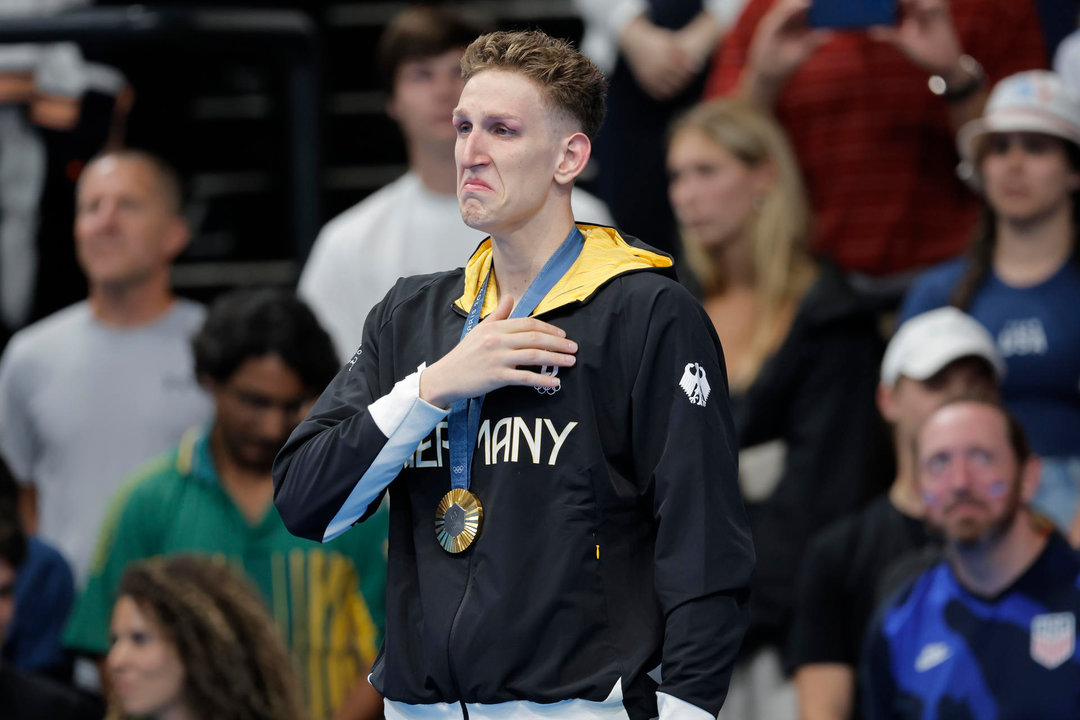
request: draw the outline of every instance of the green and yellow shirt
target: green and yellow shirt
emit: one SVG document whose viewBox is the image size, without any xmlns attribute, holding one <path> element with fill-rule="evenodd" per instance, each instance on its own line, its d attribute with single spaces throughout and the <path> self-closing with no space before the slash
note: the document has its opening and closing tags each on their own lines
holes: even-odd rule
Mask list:
<svg viewBox="0 0 1080 720">
<path fill-rule="evenodd" d="M 385 602 L 387 514 L 385 510 L 330 542 L 322 544 L 290 535 L 273 505 L 258 524 L 251 525 L 222 486 L 211 456 L 208 427 L 189 431 L 175 450 L 150 463 L 124 484 L 113 499 L 95 553 L 86 588 L 80 596 L 65 633 L 65 645 L 77 652 L 102 655 L 108 651 L 108 631 L 115 590 L 128 562 L 155 556 L 199 552 L 218 556 L 244 572 L 261 591 L 292 653 L 308 694 L 310 712 L 315 719 L 329 716 L 372 663 L 381 640 Z"/>
</svg>

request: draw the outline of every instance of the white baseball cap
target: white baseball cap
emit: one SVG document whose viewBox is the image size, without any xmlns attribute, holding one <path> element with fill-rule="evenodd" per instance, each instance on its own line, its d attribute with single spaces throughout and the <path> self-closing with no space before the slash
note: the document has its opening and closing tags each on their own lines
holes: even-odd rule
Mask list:
<svg viewBox="0 0 1080 720">
<path fill-rule="evenodd" d="M 999 383 L 1005 374 L 1005 365 L 988 331 L 970 316 L 953 307 L 943 307 L 914 316 L 902 324 L 888 345 L 881 366 L 881 384 L 892 387 L 901 375 L 920 381 L 928 380 L 952 362 L 965 357 L 977 357 L 986 360 L 992 367 Z"/>
<path fill-rule="evenodd" d="M 957 145 L 962 161 L 958 171 L 962 178 L 977 185 L 978 181 L 975 162 L 981 140 L 991 132 L 1038 132 L 1061 138 L 1080 146 L 1080 95 L 1057 74 L 1042 70 L 1031 70 L 1008 76 L 996 84 L 989 97 L 982 117 L 965 123 L 957 133 Z"/>
</svg>

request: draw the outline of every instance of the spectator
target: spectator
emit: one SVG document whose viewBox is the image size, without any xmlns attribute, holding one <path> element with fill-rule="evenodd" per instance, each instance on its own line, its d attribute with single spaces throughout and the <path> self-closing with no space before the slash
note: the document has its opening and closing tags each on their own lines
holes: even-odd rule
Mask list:
<svg viewBox="0 0 1080 720">
<path fill-rule="evenodd" d="M 72 663 L 61 642 L 61 636 L 74 600 L 74 583 L 70 567 L 59 552 L 33 535 L 26 535 L 26 554 L 17 574 L 15 585 L 15 611 L 5 635 L 0 633 L 2 644 L 1 662 L 19 670 L 47 675 L 62 682 L 71 682 Z M 6 463 L 0 457 L 0 504 L 7 503 L 13 508 L 17 507 L 18 486 Z M 48 602 L 41 602 L 39 598 L 48 598 Z"/>
<path fill-rule="evenodd" d="M 779 701 L 780 665 L 776 650 L 785 646 L 793 605 L 794 578 L 808 539 L 822 526 L 857 507 L 867 496 L 868 465 L 882 457 L 873 450 L 884 443 L 872 407 L 881 345 L 873 316 L 864 310 L 840 274 L 831 264 L 814 262 L 806 250 L 810 213 L 794 158 L 782 130 L 768 116 L 745 101 L 730 99 L 701 104 L 674 124 L 668 154 L 671 202 L 681 227 L 687 260 L 704 292 L 704 305 L 722 342 L 731 385 L 732 404 L 741 453 L 741 476 L 759 561 L 754 578 L 752 624 L 742 651 L 746 669 L 767 664 L 775 674 L 775 684 L 763 681 L 764 670 L 751 671 L 758 679 L 745 714 L 776 717 L 779 710 L 764 710 L 759 704 Z M 779 458 L 764 480 L 755 460 L 769 442 Z M 736 683 L 729 707 L 737 707 Z M 792 709 L 795 701 L 789 687 L 786 696 Z"/>
<path fill-rule="evenodd" d="M 1080 305 L 1080 256 L 1076 249 L 1080 207 L 1080 97 L 1067 88 L 1055 74 L 1035 70 L 1006 78 L 995 87 L 983 118 L 964 126 L 957 141 L 973 182 L 982 188 L 985 199 L 982 221 L 966 257 L 942 264 L 921 276 L 912 287 L 902 306 L 901 319 L 948 303 L 968 312 L 994 336 L 1008 369 L 1002 388 L 1003 403 L 1021 420 L 1035 450 L 1042 458 L 1043 477 L 1034 504 L 1065 531 L 1072 525 L 1080 498 L 1080 329 L 1074 310 Z"/>
<path fill-rule="evenodd" d="M 1029 0 L 899 0 L 899 25 L 862 32 L 831 33 L 808 27 L 807 13 L 811 0 L 751 0 L 723 45 L 708 82 L 707 96 L 742 93 L 764 108 L 773 109 L 791 137 L 806 178 L 817 223 L 812 248 L 833 258 L 844 269 L 879 276 L 920 268 L 960 253 L 977 211 L 976 201 L 954 174 L 953 134 L 964 121 L 979 116 L 985 99 L 984 72 L 992 80 L 1047 63 L 1037 15 Z M 938 97 L 926 88 L 929 76 L 938 76 L 932 86 L 943 93 Z"/>
<path fill-rule="evenodd" d="M 0 45 L 0 333 L 5 341 L 11 332 L 80 298 L 85 293 L 71 247 L 70 232 L 75 180 L 56 169 L 79 166 L 107 145 L 119 148 L 126 111 L 133 94 L 124 77 L 114 68 L 87 61 L 75 42 L 21 42 Z M 0 0 L 0 18 L 4 21 L 60 15 L 66 11 L 92 4 L 92 0 Z"/>
<path fill-rule="evenodd" d="M 89 297 L 15 334 L 0 361 L 0 448 L 22 486 L 21 498 L 25 527 L 59 549 L 72 566 L 78 586 L 85 580 L 93 542 L 100 528 L 106 504 L 123 477 L 144 461 L 175 443 L 185 429 L 206 419 L 210 402 L 194 380 L 189 342 L 205 315 L 200 305 L 174 297 L 169 280 L 170 264 L 188 243 L 189 231 L 181 216 L 179 187 L 175 175 L 158 159 L 141 151 L 127 150 L 100 155 L 87 166 L 78 184 L 75 232 L 76 253 L 89 282 Z"/>
<path fill-rule="evenodd" d="M 342 362 L 349 360 L 361 342 L 363 325 L 368 313 L 399 277 L 435 272 L 458 265 L 485 237 L 463 223 L 457 201 L 454 156 L 455 131 L 450 118 L 462 88 L 460 61 L 464 48 L 483 30 L 449 7 L 421 6 L 407 8 L 388 24 L 378 46 L 379 67 L 391 95 L 385 109 L 404 134 L 410 171 L 329 222 L 319 234 L 299 281 L 299 291 L 331 335 Z M 583 191 L 574 189 L 575 216 L 587 221 L 607 225 L 612 223 L 604 205 Z"/>
<path fill-rule="evenodd" d="M 270 290 L 231 294 L 218 300 L 194 342 L 196 371 L 215 401 L 215 418 L 207 427 L 190 430 L 176 448 L 135 475 L 114 498 L 86 589 L 78 600 L 64 639 L 73 652 L 100 657 L 108 650 L 107 621 L 114 593 L 128 563 L 158 555 L 198 552 L 223 557 L 245 571 L 262 592 L 300 667 L 304 669 L 311 717 L 365 717 L 380 711 L 380 700 L 364 678 L 380 642 L 384 602 L 386 514 L 324 546 L 289 535 L 272 503 L 273 485 L 270 470 L 274 456 L 338 367 L 330 340 L 310 311 L 290 293 Z"/>
<path fill-rule="evenodd" d="M 1052 720 L 1080 717 L 1080 663 L 1076 662 L 1076 614 L 1080 612 L 1080 559 L 1061 537 L 1026 508 L 1039 481 L 1038 460 L 1030 454 L 1020 423 L 1002 407 L 985 401 L 958 400 L 935 411 L 917 434 L 916 470 L 929 524 L 945 536 L 944 558 L 908 584 L 880 609 L 868 635 L 863 664 L 866 717 L 871 718 L 1036 718 Z"/>
<path fill-rule="evenodd" d="M 133 563 L 121 578 L 110 627 L 111 645 L 106 662 L 118 709 L 111 717 L 162 720 L 173 718 L 212 718 L 216 720 L 298 720 L 304 717 L 302 695 L 291 661 L 274 624 L 251 586 L 225 564 L 192 555 Z"/>
<path fill-rule="evenodd" d="M 792 634 L 792 657 L 801 718 L 808 720 L 840 720 L 860 716 L 856 679 L 862 640 L 890 569 L 906 555 L 932 542 L 923 522 L 924 506 L 915 475 L 914 457 L 910 451 L 918 428 L 942 402 L 957 396 L 997 398 L 997 384 L 1005 368 L 991 337 L 979 323 L 954 308 L 940 308 L 910 319 L 899 330 L 886 349 L 877 396 L 878 408 L 892 427 L 897 471 L 889 490 L 863 509 L 834 523 L 815 537 L 808 548 L 800 576 Z"/>
<path fill-rule="evenodd" d="M 92 720 L 103 717 L 103 709 L 71 689 L 43 677 L 22 672 L 3 660 L 0 664 L 0 707 L 5 720 L 39 720 L 43 718 L 65 718 L 71 720 Z M 26 539 L 19 526 L 15 504 L 6 497 L 0 499 L 0 638 L 4 637 L 11 626 L 17 610 L 17 583 L 27 551 Z M 32 597 L 33 602 L 43 604 L 51 600 L 46 596 Z"/>
<path fill-rule="evenodd" d="M 620 227 L 647 239 L 657 248 L 674 255 L 678 251 L 673 213 L 664 189 L 665 147 L 663 137 L 673 117 L 696 102 L 702 93 L 708 59 L 741 10 L 744 0 L 574 0 L 574 6 L 582 16 L 586 27 L 581 49 L 608 75 L 608 113 L 597 143 L 597 158 L 600 163 L 600 191 Z"/>
</svg>

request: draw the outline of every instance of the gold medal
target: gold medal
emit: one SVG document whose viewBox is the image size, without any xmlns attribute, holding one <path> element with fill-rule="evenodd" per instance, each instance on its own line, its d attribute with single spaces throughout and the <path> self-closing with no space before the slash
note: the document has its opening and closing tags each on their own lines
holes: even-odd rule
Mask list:
<svg viewBox="0 0 1080 720">
<path fill-rule="evenodd" d="M 483 522 L 483 508 L 478 498 L 470 491 L 460 488 L 453 488 L 440 501 L 436 509 L 435 522 L 435 531 L 437 540 L 446 551 L 455 554 L 462 552 L 471 546 L 480 532 Z"/>
</svg>

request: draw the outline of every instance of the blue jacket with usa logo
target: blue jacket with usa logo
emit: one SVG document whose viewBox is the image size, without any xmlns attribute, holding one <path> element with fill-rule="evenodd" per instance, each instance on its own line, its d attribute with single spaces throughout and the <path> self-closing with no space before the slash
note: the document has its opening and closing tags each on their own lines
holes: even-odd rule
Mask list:
<svg viewBox="0 0 1080 720">
<path fill-rule="evenodd" d="M 324 542 L 371 514 L 387 490 L 391 499 L 385 642 L 371 672 L 372 683 L 385 696 L 387 717 L 510 717 L 524 712 L 553 717 L 714 717 L 723 703 L 733 663 L 747 624 L 747 592 L 754 559 L 749 527 L 738 489 L 735 444 L 722 351 L 709 319 L 696 300 L 675 282 L 670 258 L 610 228 L 579 224 L 587 242 L 573 266 L 532 313 L 561 328 L 578 344 L 575 366 L 556 370 L 562 384 L 556 392 L 507 386 L 485 396 L 470 485 L 485 507 L 483 528 L 474 545 L 460 555 L 447 554 L 435 539 L 435 508 L 450 486 L 446 412 L 418 399 L 419 372 L 457 344 L 467 313 L 492 263 L 490 241 L 483 242 L 463 269 L 400 280 L 366 320 L 363 345 L 330 385 L 276 458 L 275 503 L 291 532 Z M 485 297 L 483 316 L 497 304 L 494 292 Z"/>
</svg>

